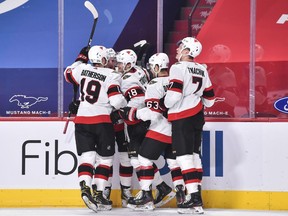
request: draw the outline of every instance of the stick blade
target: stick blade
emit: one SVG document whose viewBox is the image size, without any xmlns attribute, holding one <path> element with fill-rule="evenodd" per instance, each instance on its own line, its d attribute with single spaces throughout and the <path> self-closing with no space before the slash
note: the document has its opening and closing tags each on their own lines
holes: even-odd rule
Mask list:
<svg viewBox="0 0 288 216">
<path fill-rule="evenodd" d="M 89 1 L 85 1 L 84 6 L 85 4 L 85 6 L 92 14 L 95 20 L 96 19 L 98 18 L 98 13 L 96 9 L 93 4 Z"/>
</svg>

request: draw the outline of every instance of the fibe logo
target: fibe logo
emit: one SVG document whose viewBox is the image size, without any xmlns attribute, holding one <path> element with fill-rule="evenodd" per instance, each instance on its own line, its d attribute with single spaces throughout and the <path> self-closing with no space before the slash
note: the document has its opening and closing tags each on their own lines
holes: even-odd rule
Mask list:
<svg viewBox="0 0 288 216">
<path fill-rule="evenodd" d="M 59 153 L 59 147 L 58 140 L 55 140 L 54 147 L 54 161 L 55 159 L 54 173 L 52 174 L 59 175 L 57 174 L 65 175 L 69 175 L 73 173 L 77 168 L 77 158 L 75 154 L 71 151 L 66 150 L 64 151 L 60 151 Z M 41 140 L 26 140 L 22 145 L 22 175 L 26 175 L 26 169 L 28 169 L 28 167 L 26 167 L 26 161 L 29 160 L 33 159 L 34 163 L 36 158 L 38 161 L 41 160 L 42 163 L 43 161 L 44 160 L 39 157 L 43 154 L 43 152 L 39 152 L 39 154 L 34 154 L 28 152 L 35 147 L 34 145 L 39 145 L 46 146 L 49 150 L 50 144 L 49 142 L 42 143 Z M 68 155 L 72 157 L 74 164 L 72 164 L 71 169 L 67 171 L 68 170 L 64 171 L 59 169 L 59 163 L 60 157 L 64 156 L 62 155 Z M 45 149 L 44 163 L 45 175 L 49 175 L 50 164 L 50 160 L 53 156 L 50 155 L 50 151 Z"/>
</svg>

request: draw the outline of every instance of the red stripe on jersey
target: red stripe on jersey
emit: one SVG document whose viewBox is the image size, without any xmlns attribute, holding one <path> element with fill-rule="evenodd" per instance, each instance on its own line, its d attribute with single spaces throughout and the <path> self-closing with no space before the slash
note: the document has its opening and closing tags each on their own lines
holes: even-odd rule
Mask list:
<svg viewBox="0 0 288 216">
<path fill-rule="evenodd" d="M 113 85 L 109 86 L 108 92 L 106 93 L 108 93 L 108 97 L 115 96 L 113 95 L 123 94 L 120 92 L 120 88 L 119 85 Z"/>
<path fill-rule="evenodd" d="M 160 113 L 162 113 L 162 112 L 159 101 L 161 101 L 157 98 L 148 98 L 150 99 L 146 99 L 145 102 L 146 107 L 153 111 Z"/>
<path fill-rule="evenodd" d="M 138 179 L 143 180 L 153 180 L 154 178 L 154 176 L 142 176 Z"/>
<path fill-rule="evenodd" d="M 98 175 L 94 175 L 94 178 L 103 179 L 107 181 L 108 179 L 108 177 L 104 175 L 96 174 Z"/>
<path fill-rule="evenodd" d="M 155 168 L 152 166 L 140 166 L 141 171 L 142 170 L 146 170 L 153 169 Z"/>
<path fill-rule="evenodd" d="M 136 120 L 132 121 L 124 120 L 124 122 L 128 125 L 134 125 L 141 122 L 141 120 Z"/>
<path fill-rule="evenodd" d="M 130 174 L 126 174 L 120 173 L 118 174 L 122 177 L 132 177 L 134 175 Z"/>
<path fill-rule="evenodd" d="M 173 182 L 178 180 L 182 180 L 184 178 L 181 176 L 175 176 L 177 177 L 173 177 L 172 180 Z"/>
<path fill-rule="evenodd" d="M 192 169 L 182 170 L 182 173 L 183 175 L 189 173 L 196 172 L 196 169 L 194 168 L 190 168 Z"/>
<path fill-rule="evenodd" d="M 75 79 L 72 74 L 72 69 L 70 68 L 66 70 L 65 74 L 65 78 L 67 82 L 74 84 L 79 85 L 77 81 Z"/>
<path fill-rule="evenodd" d="M 196 115 L 198 113 L 202 110 L 203 106 L 202 102 L 200 101 L 196 106 L 190 109 L 185 110 L 177 113 L 169 113 L 168 116 L 168 121 L 172 121 L 185 118 Z"/>
<path fill-rule="evenodd" d="M 115 133 L 116 132 L 123 131 L 124 129 L 124 123 L 120 123 L 122 124 L 117 124 L 113 125 Z"/>
<path fill-rule="evenodd" d="M 78 166 L 87 166 L 94 169 L 94 166 L 91 164 L 87 163 L 83 163 Z"/>
<path fill-rule="evenodd" d="M 90 124 L 107 123 L 111 123 L 110 115 L 100 115 L 98 116 L 76 116 L 74 120 L 74 123 L 85 124 Z"/>
<path fill-rule="evenodd" d="M 105 169 L 110 170 L 110 166 L 104 165 L 105 164 L 100 164 L 96 167 L 100 167 Z"/>
<path fill-rule="evenodd" d="M 200 180 L 198 179 L 190 179 L 192 180 L 187 180 L 186 179 L 185 184 L 194 183 L 200 183 Z"/>
<path fill-rule="evenodd" d="M 146 137 L 149 138 L 162 142 L 169 144 L 173 143 L 172 142 L 172 140 L 171 136 L 168 136 L 155 131 L 150 130 L 146 133 Z"/>
<path fill-rule="evenodd" d="M 92 177 L 92 173 L 88 172 L 80 172 L 79 174 L 78 172 L 78 177 L 82 176 L 87 175 L 90 177 Z"/>
</svg>

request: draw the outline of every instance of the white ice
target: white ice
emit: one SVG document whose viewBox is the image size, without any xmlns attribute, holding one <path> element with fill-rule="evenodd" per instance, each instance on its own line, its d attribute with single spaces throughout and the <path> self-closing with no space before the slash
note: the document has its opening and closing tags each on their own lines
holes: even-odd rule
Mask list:
<svg viewBox="0 0 288 216">
<path fill-rule="evenodd" d="M 132 216 L 139 216 L 170 216 L 175 215 L 181 216 L 181 214 L 178 214 L 176 208 L 162 208 L 154 210 L 155 211 L 138 212 L 123 208 L 115 208 L 110 211 L 104 211 L 100 212 L 100 211 L 96 213 L 88 209 L 84 208 L 2 208 L 0 211 L 0 216 L 21 216 L 25 215 L 30 216 L 74 216 L 74 215 L 81 216 L 103 215 Z M 288 216 L 288 211 L 259 211 L 249 210 L 215 209 L 205 209 L 205 214 L 202 216 Z"/>
</svg>

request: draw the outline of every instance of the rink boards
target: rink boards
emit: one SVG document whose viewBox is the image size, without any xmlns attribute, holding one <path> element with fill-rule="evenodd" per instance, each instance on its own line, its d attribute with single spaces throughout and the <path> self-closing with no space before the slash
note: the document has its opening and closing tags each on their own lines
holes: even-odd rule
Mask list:
<svg viewBox="0 0 288 216">
<path fill-rule="evenodd" d="M 204 170 L 203 187 L 203 197 L 206 208 L 268 209 L 275 210 L 288 210 L 288 187 L 287 183 L 288 175 L 287 135 L 288 127 L 288 122 L 207 122 L 204 127 L 203 140 L 203 166 Z M 0 150 L 2 154 L 0 158 L 2 177 L 0 183 L 0 207 L 32 207 L 53 206 L 58 207 L 71 206 L 76 207 L 83 206 L 80 196 L 77 177 L 77 157 L 73 132 L 75 126 L 70 122 L 67 133 L 63 134 L 64 121 L 50 119 L 43 121 L 1 121 L 0 127 L 1 139 Z M 120 197 L 118 167 L 119 161 L 116 152 L 114 165 L 112 200 L 115 207 L 120 207 L 121 203 Z M 167 167 L 161 156 L 157 164 L 166 181 L 171 182 Z M 135 176 L 132 181 L 135 194 L 139 186 Z M 166 205 L 166 207 L 175 207 L 175 201 Z"/>
</svg>

